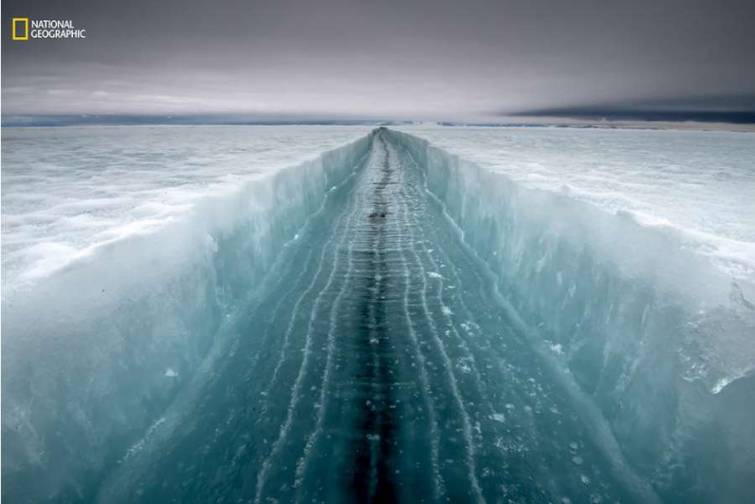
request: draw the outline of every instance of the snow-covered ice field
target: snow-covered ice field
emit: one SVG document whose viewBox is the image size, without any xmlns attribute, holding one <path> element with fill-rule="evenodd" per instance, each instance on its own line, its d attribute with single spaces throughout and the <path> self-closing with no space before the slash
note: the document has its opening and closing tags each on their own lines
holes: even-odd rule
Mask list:
<svg viewBox="0 0 755 504">
<path fill-rule="evenodd" d="M 717 131 L 635 130 L 591 128 L 459 128 L 416 126 L 401 129 L 426 139 L 435 145 L 489 170 L 504 174 L 523 186 L 564 194 L 575 199 L 586 201 L 612 213 L 629 212 L 645 226 L 667 228 L 669 232 L 678 232 L 685 245 L 711 257 L 719 266 L 735 276 L 755 279 L 755 141 L 752 133 Z"/>
<path fill-rule="evenodd" d="M 579 502 L 741 502 L 755 498 L 750 483 L 755 469 L 755 133 L 695 131 L 405 126 L 390 130 L 339 126 L 116 126 L 2 129 L 2 373 L 3 497 L 13 502 L 101 500 L 110 501 L 349 500 Z"/>
<path fill-rule="evenodd" d="M 4 289 L 42 277 L 75 260 L 91 254 L 96 247 L 136 234 L 150 232 L 183 217 L 204 199 L 218 197 L 238 189 L 245 182 L 286 167 L 294 166 L 366 134 L 369 127 L 179 127 L 91 127 L 3 129 L 2 205 Z"/>
</svg>

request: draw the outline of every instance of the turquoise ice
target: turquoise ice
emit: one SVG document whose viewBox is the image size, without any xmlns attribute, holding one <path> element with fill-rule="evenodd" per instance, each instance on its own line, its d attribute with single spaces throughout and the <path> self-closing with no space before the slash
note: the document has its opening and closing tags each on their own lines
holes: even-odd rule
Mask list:
<svg viewBox="0 0 755 504">
<path fill-rule="evenodd" d="M 747 257 L 731 257 L 735 275 L 680 234 L 563 193 L 529 185 L 443 150 L 414 135 L 380 128 L 363 136 L 349 132 L 351 143 L 293 167 L 256 174 L 223 174 L 210 189 L 201 189 L 202 171 L 186 174 L 183 191 L 193 205 L 177 207 L 176 182 L 166 182 L 163 211 L 169 218 L 105 242 L 82 230 L 82 254 L 44 269 L 20 237 L 40 232 L 17 223 L 35 216 L 21 207 L 22 195 L 6 185 L 17 224 L 12 277 L 3 284 L 3 496 L 12 501 L 191 502 L 350 501 L 575 502 L 732 501 L 748 499 L 755 447 L 754 312 Z M 93 215 L 98 231 L 125 211 Z M 125 205 L 107 195 L 90 208 Z M 148 204 L 156 193 L 149 187 L 141 194 Z M 129 213 L 135 223 L 150 207 Z M 3 147 L 24 150 L 18 142 Z"/>
</svg>

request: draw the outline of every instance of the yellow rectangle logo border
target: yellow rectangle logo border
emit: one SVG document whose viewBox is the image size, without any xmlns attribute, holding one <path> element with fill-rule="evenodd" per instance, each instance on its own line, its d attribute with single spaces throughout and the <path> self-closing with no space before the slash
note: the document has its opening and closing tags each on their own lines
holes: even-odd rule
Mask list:
<svg viewBox="0 0 755 504">
<path fill-rule="evenodd" d="M 12 20 L 12 40 L 20 41 L 24 41 L 29 40 L 29 17 L 24 18 L 20 17 L 13 17 Z M 23 36 L 17 36 L 17 32 L 16 27 L 18 23 L 23 23 L 24 27 Z"/>
</svg>

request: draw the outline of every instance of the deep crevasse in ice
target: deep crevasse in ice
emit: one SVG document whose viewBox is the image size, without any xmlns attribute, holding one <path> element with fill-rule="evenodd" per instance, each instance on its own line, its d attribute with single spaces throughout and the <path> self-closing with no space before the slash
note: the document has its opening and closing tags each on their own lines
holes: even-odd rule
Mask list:
<svg viewBox="0 0 755 504">
<path fill-rule="evenodd" d="M 416 137 L 392 131 L 386 137 L 410 153 L 426 176 L 428 192 L 446 209 L 450 222 L 495 280 L 503 303 L 520 318 L 534 346 L 601 410 L 628 461 L 665 499 L 734 500 L 749 496 L 745 486 L 755 466 L 755 376 L 753 286 L 745 279 L 733 280 L 705 258 L 686 249 L 674 233 L 641 225 L 627 213 L 611 214 L 564 195 L 525 188 L 507 177 L 451 155 Z M 105 470 L 163 422 L 165 408 L 195 376 L 213 372 L 213 363 L 235 337 L 234 317 L 255 298 L 264 297 L 268 279 L 265 275 L 284 247 L 307 247 L 297 240 L 297 233 L 335 187 L 349 179 L 371 148 L 372 135 L 314 160 L 246 183 L 237 191 L 205 201 L 192 210 L 190 218 L 178 220 L 154 232 L 117 241 L 47 278 L 45 282 L 3 298 L 3 491 L 18 495 L 88 498 Z"/>
</svg>

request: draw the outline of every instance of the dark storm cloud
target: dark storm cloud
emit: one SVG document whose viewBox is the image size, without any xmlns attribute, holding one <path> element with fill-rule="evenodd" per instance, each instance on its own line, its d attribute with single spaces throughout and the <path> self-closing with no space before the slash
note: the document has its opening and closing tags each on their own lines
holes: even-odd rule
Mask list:
<svg viewBox="0 0 755 504">
<path fill-rule="evenodd" d="M 3 113 L 90 113 L 183 114 L 210 113 L 303 114 L 438 117 L 480 116 L 504 112 L 663 100 L 667 98 L 745 96 L 755 94 L 755 3 L 749 0 L 689 0 L 617 2 L 592 0 L 562 1 L 513 0 L 456 2 L 437 0 L 367 2 L 352 0 L 228 0 L 224 1 L 170 0 L 159 2 L 95 0 L 68 1 L 6 0 L 3 4 Z M 19 16 L 70 19 L 88 31 L 87 40 L 10 42 L 10 17 Z"/>
</svg>

